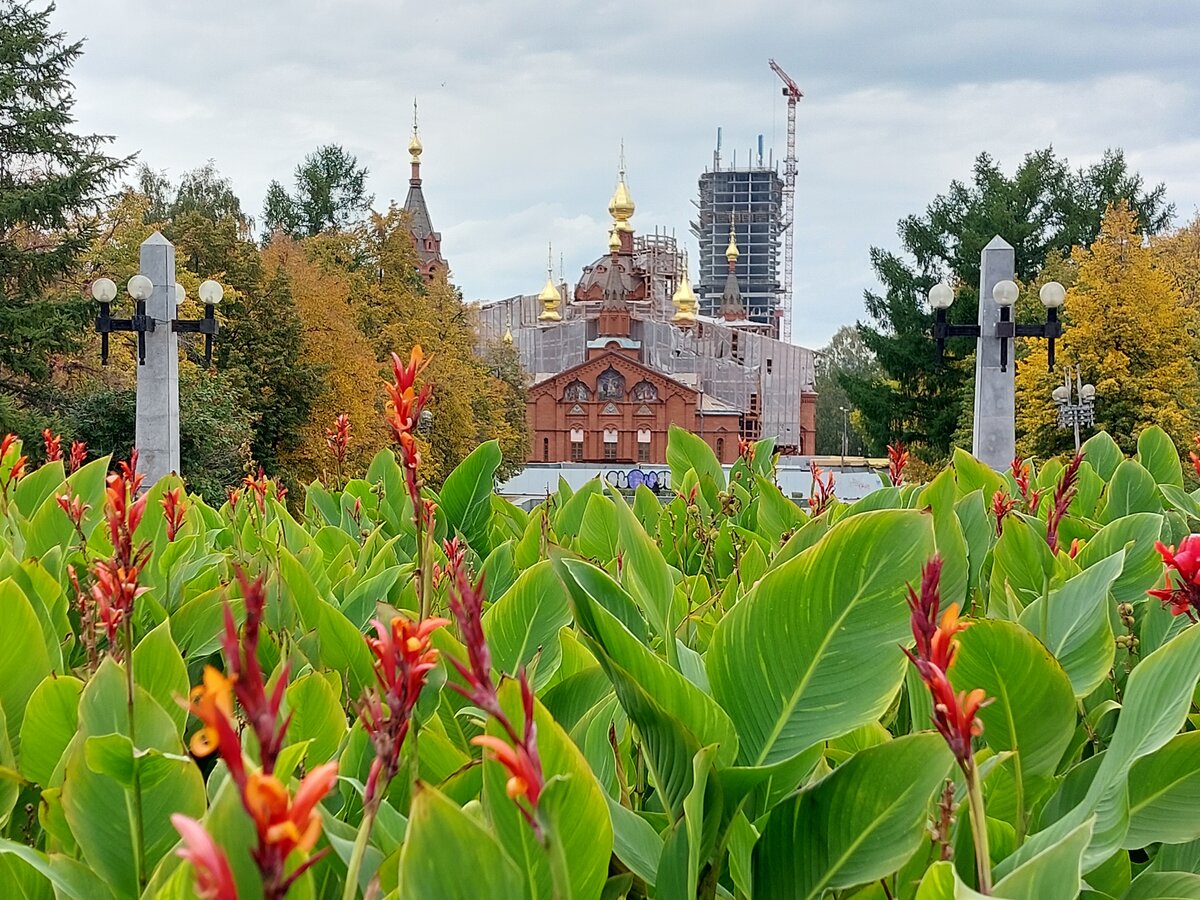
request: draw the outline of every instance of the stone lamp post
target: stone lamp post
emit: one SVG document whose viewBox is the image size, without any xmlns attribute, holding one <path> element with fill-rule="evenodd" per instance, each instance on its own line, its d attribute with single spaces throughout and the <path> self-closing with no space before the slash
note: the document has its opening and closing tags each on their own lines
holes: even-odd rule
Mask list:
<svg viewBox="0 0 1200 900">
<path fill-rule="evenodd" d="M 100 278 L 93 282 L 90 292 L 101 308 L 95 327 L 100 334 L 102 363 L 107 364 L 109 349 L 109 333 L 116 331 L 131 331 L 137 334 L 138 353 L 135 442 L 139 455 L 138 468 L 145 475 L 147 484 L 153 484 L 166 475 L 180 470 L 179 439 L 178 333 L 204 333 L 206 366 L 211 364 L 213 338 L 220 330 L 214 311 L 224 294 L 219 282 L 208 280 L 200 285 L 199 296 L 205 307 L 205 316 L 197 321 L 177 318 L 178 306 L 187 296 L 176 280 L 175 247 L 157 230 L 140 247 L 140 272 L 128 281 L 127 291 L 135 304 L 134 314 L 128 319 L 112 318 L 111 307 L 117 296 L 117 287 L 111 279 Z"/>
<path fill-rule="evenodd" d="M 1046 323 L 1016 324 L 1012 319 L 1012 307 L 1020 293 L 1015 281 L 1015 255 L 1013 247 L 997 235 L 981 252 L 978 325 L 957 325 L 946 322 L 946 313 L 954 300 L 954 289 L 943 281 L 930 290 L 928 298 L 935 315 L 934 333 L 939 360 L 943 358 L 945 339 L 953 337 L 975 337 L 977 343 L 974 409 L 973 456 L 996 470 L 1006 470 L 1015 454 L 1015 366 L 1010 364 L 1011 341 L 1016 337 L 1042 337 L 1048 340 L 1048 366 L 1054 368 L 1054 342 L 1063 332 L 1057 313 L 1065 298 L 1065 289 L 1058 282 L 1049 282 L 1040 289 L 1040 299 L 1047 312 Z"/>
</svg>

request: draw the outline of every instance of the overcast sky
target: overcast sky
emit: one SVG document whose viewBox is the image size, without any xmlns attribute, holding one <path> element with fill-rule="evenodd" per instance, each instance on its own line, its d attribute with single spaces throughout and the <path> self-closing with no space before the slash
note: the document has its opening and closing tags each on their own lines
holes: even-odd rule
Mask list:
<svg viewBox="0 0 1200 900">
<path fill-rule="evenodd" d="M 548 241 L 564 254 L 568 280 L 604 250 L 620 142 L 624 138 L 637 229 L 672 228 L 694 248 L 688 229 L 700 172 L 710 163 L 718 125 L 724 129 L 726 155 L 747 153 L 759 134 L 783 156 L 787 107 L 766 59 L 774 56 L 806 92 L 799 110 L 794 335 L 798 343 L 820 347 L 838 327 L 862 316 L 862 292 L 875 283 L 867 260 L 870 245 L 896 246 L 896 222 L 968 173 L 975 154 L 987 149 L 1010 171 L 1026 151 L 1052 144 L 1077 167 L 1118 145 L 1150 183 L 1164 181 L 1183 219 L 1200 206 L 1200 63 L 1195 52 L 1200 4 L 1066 2 L 1062 0 L 996 0 L 992 3 L 877 0 L 696 0 L 661 2 L 326 0 L 163 0 L 59 0 L 56 21 L 71 37 L 88 39 L 75 76 L 80 128 L 117 136 L 116 148 L 173 177 L 212 158 L 256 217 L 271 178 L 287 181 L 298 160 L 320 143 L 339 142 L 367 166 L 378 205 L 405 199 L 412 97 L 420 98 L 426 198 L 454 277 L 468 299 L 494 299 L 541 289 Z"/>
</svg>

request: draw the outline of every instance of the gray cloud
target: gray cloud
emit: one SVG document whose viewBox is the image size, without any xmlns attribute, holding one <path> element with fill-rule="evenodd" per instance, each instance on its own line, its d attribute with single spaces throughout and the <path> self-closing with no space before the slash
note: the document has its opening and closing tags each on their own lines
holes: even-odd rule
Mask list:
<svg viewBox="0 0 1200 900">
<path fill-rule="evenodd" d="M 271 178 L 286 180 L 298 160 L 319 143 L 337 140 L 368 164 L 379 204 L 406 194 L 411 97 L 420 96 L 427 198 L 456 277 L 468 298 L 495 298 L 540 288 L 548 239 L 565 255 L 568 278 L 602 252 L 619 142 L 625 139 L 638 228 L 664 227 L 686 237 L 698 175 L 711 158 L 716 128 L 723 125 L 727 152 L 746 153 L 759 133 L 782 154 L 786 107 L 765 59 L 775 55 L 807 92 L 799 113 L 795 338 L 819 346 L 840 325 L 861 316 L 861 293 L 874 283 L 866 258 L 870 244 L 894 245 L 896 220 L 921 208 L 953 178 L 967 177 L 973 157 L 985 148 L 1011 169 L 1025 152 L 1051 144 L 1080 166 L 1119 145 L 1151 184 L 1163 180 L 1184 216 L 1200 205 L 1197 66 L 1192 45 L 1200 20 L 1200 6 L 1011 0 L 990 3 L 823 0 L 805 3 L 647 2 L 636 9 L 612 0 L 413 3 L 376 0 L 280 2 L 136 3 L 131 0 L 60 0 L 55 21 L 72 36 L 89 39 L 75 75 L 81 128 L 117 135 L 117 148 L 175 176 L 213 157 L 254 213 Z"/>
</svg>

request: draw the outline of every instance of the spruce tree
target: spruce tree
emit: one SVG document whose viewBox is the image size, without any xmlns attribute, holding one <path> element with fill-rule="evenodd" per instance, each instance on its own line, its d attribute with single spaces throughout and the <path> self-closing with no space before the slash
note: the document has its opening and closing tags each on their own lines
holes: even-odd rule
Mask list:
<svg viewBox="0 0 1200 900">
<path fill-rule="evenodd" d="M 91 299 L 84 297 L 75 267 L 94 235 L 96 218 L 111 182 L 129 162 L 103 153 L 108 136 L 75 134 L 70 70 L 80 55 L 82 42 L 67 43 L 65 35 L 50 28 L 51 6 L 38 11 L 23 3 L 0 0 L 0 391 L 27 401 L 40 396 L 37 383 L 48 379 L 50 356 L 75 348 L 93 312 Z"/>
</svg>

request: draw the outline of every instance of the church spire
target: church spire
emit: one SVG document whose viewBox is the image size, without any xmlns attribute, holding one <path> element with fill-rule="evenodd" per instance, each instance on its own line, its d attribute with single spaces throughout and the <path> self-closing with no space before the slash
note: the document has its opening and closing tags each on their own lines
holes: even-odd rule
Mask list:
<svg viewBox="0 0 1200 900">
<path fill-rule="evenodd" d="M 738 321 L 746 319 L 746 312 L 736 275 L 736 266 L 740 253 L 736 240 L 734 224 L 731 218 L 729 242 L 726 251 L 726 256 L 728 267 L 728 273 L 721 297 L 720 313 L 727 321 Z"/>
<path fill-rule="evenodd" d="M 630 220 L 636 209 L 635 205 L 626 183 L 626 173 L 624 145 L 622 140 L 621 146 L 618 183 L 608 206 L 608 210 L 613 221 L 613 229 L 621 242 L 621 247 L 624 252 L 632 252 L 632 239 L 633 227 Z"/>
<path fill-rule="evenodd" d="M 622 244 L 617 228 L 615 226 L 610 233 L 610 240 L 609 244 L 610 254 L 607 273 L 603 291 L 602 309 L 625 309 L 627 294 L 619 263 L 619 254 Z"/>
<path fill-rule="evenodd" d="M 552 245 L 548 250 L 547 283 L 538 297 L 542 309 L 537 319 L 542 322 L 556 322 L 561 321 L 561 314 L 559 308 L 562 298 L 560 291 L 555 285 L 553 281 L 552 252 Z"/>
<path fill-rule="evenodd" d="M 420 163 L 423 148 L 418 132 L 417 103 L 414 98 L 412 134 L 408 147 L 411 163 L 410 187 L 403 207 L 408 216 L 408 224 L 417 254 L 419 273 L 428 281 L 432 280 L 436 271 L 446 271 L 447 265 L 441 254 L 440 234 L 434 230 L 423 193 Z"/>
</svg>

